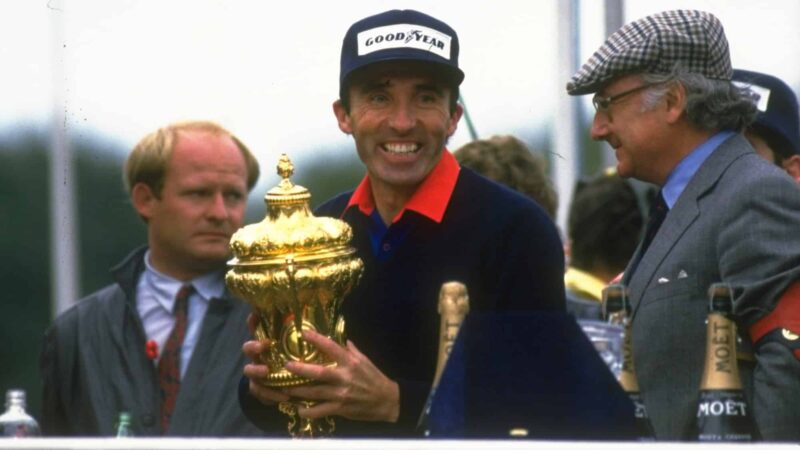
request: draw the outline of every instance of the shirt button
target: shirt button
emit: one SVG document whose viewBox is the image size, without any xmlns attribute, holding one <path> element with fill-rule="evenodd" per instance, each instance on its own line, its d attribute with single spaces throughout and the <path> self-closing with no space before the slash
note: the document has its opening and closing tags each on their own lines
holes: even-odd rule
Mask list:
<svg viewBox="0 0 800 450">
<path fill-rule="evenodd" d="M 383 251 L 387 252 L 391 250 L 391 245 L 388 243 L 383 243 L 382 248 Z"/>
</svg>

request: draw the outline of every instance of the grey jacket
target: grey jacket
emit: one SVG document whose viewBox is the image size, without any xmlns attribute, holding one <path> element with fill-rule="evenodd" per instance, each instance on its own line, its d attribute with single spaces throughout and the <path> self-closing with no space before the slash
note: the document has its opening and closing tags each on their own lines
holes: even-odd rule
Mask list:
<svg viewBox="0 0 800 450">
<path fill-rule="evenodd" d="M 782 171 L 758 157 L 742 136 L 734 135 L 713 152 L 695 174 L 669 213 L 633 275 L 627 270 L 623 281 L 629 286 L 633 312 L 633 343 L 634 361 L 642 396 L 658 438 L 671 440 L 688 439 L 697 411 L 698 390 L 704 363 L 706 318 L 708 309 L 707 288 L 714 282 L 730 282 L 736 291 L 734 312 L 738 326 L 746 337 L 749 327 L 771 312 L 785 289 L 800 278 L 800 187 Z M 747 395 L 760 432 L 766 440 L 800 440 L 800 362 L 788 348 L 778 343 L 755 344 L 757 363 L 740 365 Z M 639 256 L 638 248 L 632 260 Z"/>
<path fill-rule="evenodd" d="M 46 333 L 40 362 L 43 385 L 43 399 L 41 423 L 44 435 L 79 436 L 108 436 L 114 434 L 114 426 L 120 410 L 132 413 L 135 432 L 140 436 L 161 436 L 159 425 L 159 393 L 157 371 L 153 362 L 145 356 L 145 333 L 135 305 L 135 286 L 144 267 L 143 256 L 146 249 L 142 248 L 134 252 L 112 271 L 117 282 L 90 295 L 59 316 Z M 165 435 L 178 436 L 250 436 L 264 434 L 242 416 L 236 393 L 245 360 L 240 347 L 249 338 L 246 323 L 249 306 L 227 295 L 222 298 L 212 299 L 203 322 L 200 337 L 181 385 L 170 426 Z"/>
</svg>

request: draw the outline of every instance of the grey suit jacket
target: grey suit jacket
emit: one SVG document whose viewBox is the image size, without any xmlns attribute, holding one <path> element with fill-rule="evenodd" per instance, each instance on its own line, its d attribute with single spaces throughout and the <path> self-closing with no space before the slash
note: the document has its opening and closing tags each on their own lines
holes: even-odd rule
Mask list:
<svg viewBox="0 0 800 450">
<path fill-rule="evenodd" d="M 736 290 L 734 313 L 741 333 L 770 312 L 787 287 L 800 279 L 800 187 L 782 171 L 758 157 L 743 137 L 735 135 L 723 143 L 704 162 L 670 211 L 634 273 L 627 271 L 623 280 L 629 287 L 633 311 L 633 342 L 634 362 L 643 399 L 658 439 L 676 440 L 689 439 L 697 408 L 698 391 L 704 363 L 705 321 L 708 309 L 707 289 L 713 282 L 728 281 Z M 766 440 L 800 440 L 800 363 L 788 348 L 775 342 L 757 347 L 755 363 L 740 366 L 747 396 L 760 431 Z M 637 258 L 642 249 L 637 249 L 632 260 Z"/>
<path fill-rule="evenodd" d="M 41 362 L 43 385 L 43 402 L 41 425 L 45 435 L 93 436 L 114 436 L 114 425 L 120 411 L 132 412 L 135 432 L 140 436 L 158 436 L 160 402 L 157 371 L 153 362 L 146 357 L 144 332 L 135 304 L 135 283 L 143 269 L 144 249 L 139 249 L 113 270 L 118 282 L 92 294 L 58 317 L 46 333 Z M 211 300 L 202 325 L 201 334 L 181 386 L 167 435 L 194 436 L 249 436 L 264 435 L 244 417 L 238 404 L 237 387 L 245 360 L 240 347 L 249 338 L 246 323 L 249 307 L 242 302 L 227 296 Z"/>
</svg>

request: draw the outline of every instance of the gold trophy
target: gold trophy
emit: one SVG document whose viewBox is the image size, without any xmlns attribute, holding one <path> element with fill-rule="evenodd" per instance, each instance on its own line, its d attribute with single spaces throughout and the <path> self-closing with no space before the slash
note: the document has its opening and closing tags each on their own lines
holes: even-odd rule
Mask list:
<svg viewBox="0 0 800 450">
<path fill-rule="evenodd" d="M 312 381 L 292 374 L 283 367 L 289 360 L 325 365 L 336 365 L 301 337 L 301 330 L 314 330 L 343 345 L 346 341 L 344 320 L 341 314 L 341 300 L 357 284 L 364 266 L 351 245 L 352 228 L 339 219 L 313 216 L 309 207 L 310 193 L 306 188 L 293 184 L 289 178 L 295 169 L 285 153 L 280 159 L 276 170 L 283 180 L 266 194 L 267 214 L 263 221 L 243 227 L 232 236 L 230 246 L 234 258 L 227 264 L 230 268 L 226 275 L 226 284 L 231 291 L 251 305 L 258 320 L 255 329 L 255 338 L 268 343 L 269 349 L 260 359 L 268 366 L 270 373 L 264 385 L 277 388 L 308 384 Z M 327 436 L 333 433 L 335 426 L 332 417 L 316 420 L 299 418 L 297 408 L 312 406 L 313 402 L 302 401 L 296 403 L 282 402 L 278 409 L 289 416 L 288 432 L 293 437 Z"/>
</svg>

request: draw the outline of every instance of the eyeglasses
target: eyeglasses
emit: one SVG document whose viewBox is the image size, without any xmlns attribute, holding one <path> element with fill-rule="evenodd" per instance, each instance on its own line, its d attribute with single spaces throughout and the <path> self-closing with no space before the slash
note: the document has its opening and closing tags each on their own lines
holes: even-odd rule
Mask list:
<svg viewBox="0 0 800 450">
<path fill-rule="evenodd" d="M 592 99 L 592 104 L 597 112 L 607 111 L 611 104 L 626 96 L 648 88 L 661 83 L 649 83 L 631 89 L 612 96 L 604 97 L 595 94 Z"/>
</svg>

